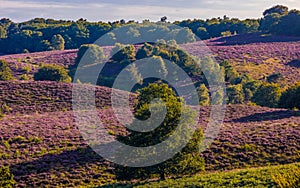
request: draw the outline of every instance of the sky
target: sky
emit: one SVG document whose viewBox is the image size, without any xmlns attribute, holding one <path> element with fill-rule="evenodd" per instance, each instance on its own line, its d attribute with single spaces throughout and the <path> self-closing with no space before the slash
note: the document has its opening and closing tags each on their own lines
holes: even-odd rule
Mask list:
<svg viewBox="0 0 300 188">
<path fill-rule="evenodd" d="M 87 19 L 89 21 L 115 21 L 120 19 L 141 21 L 145 19 L 149 19 L 152 21 L 158 21 L 162 16 L 167 16 L 168 20 L 171 21 L 197 18 L 198 19 L 204 19 L 214 17 L 223 17 L 223 15 L 242 19 L 247 18 L 257 18 L 262 17 L 262 12 L 266 9 L 278 4 L 285 5 L 292 9 L 300 9 L 300 4 L 299 0 L 215 0 L 63 0 L 30 0 L 26 1 L 22 0 L 0 0 L 0 18 L 9 18 L 16 22 L 26 21 L 35 18 L 48 18 L 68 20 L 77 20 L 81 18 Z"/>
</svg>

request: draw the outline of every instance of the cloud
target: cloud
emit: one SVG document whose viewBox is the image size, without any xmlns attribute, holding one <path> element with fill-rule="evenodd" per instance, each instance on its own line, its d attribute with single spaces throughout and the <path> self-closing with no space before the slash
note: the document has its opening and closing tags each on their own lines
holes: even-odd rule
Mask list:
<svg viewBox="0 0 300 188">
<path fill-rule="evenodd" d="M 204 18 L 216 17 L 226 15 L 230 17 L 237 17 L 241 18 L 252 17 L 261 17 L 262 13 L 265 9 L 277 4 L 282 4 L 290 6 L 293 8 L 299 8 L 298 1 L 290 0 L 282 0 L 275 2 L 272 0 L 267 0 L 263 1 L 259 0 L 250 0 L 246 1 L 242 0 L 174 0 L 170 1 L 152 0 L 84 0 L 31 0 L 27 1 L 21 0 L 0 0 L 0 17 L 8 17 L 15 21 L 25 21 L 37 17 L 41 17 L 59 19 L 70 19 L 75 20 L 81 18 L 85 18 L 91 21 L 97 21 L 101 20 L 106 21 L 111 21 L 123 19 L 130 20 L 138 20 L 149 19 L 155 21 L 166 15 L 171 21 L 176 20 L 199 18 L 206 19 Z"/>
</svg>

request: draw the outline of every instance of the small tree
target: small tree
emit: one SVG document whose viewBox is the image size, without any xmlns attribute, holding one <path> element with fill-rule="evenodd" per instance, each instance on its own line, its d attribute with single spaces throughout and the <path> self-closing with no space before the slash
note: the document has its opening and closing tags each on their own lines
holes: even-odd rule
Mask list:
<svg viewBox="0 0 300 188">
<path fill-rule="evenodd" d="M 275 6 L 274 6 L 268 9 L 263 12 L 263 16 L 268 16 L 268 15 L 276 13 L 280 15 L 284 15 L 287 14 L 289 9 L 288 8 L 288 7 L 281 5 L 277 5 Z"/>
<path fill-rule="evenodd" d="M 227 91 L 227 102 L 230 104 L 242 104 L 244 101 L 244 96 L 243 89 L 241 84 L 237 84 L 239 85 L 234 85 L 228 86 Z"/>
<path fill-rule="evenodd" d="M 0 80 L 5 81 L 13 80 L 14 78 L 14 77 L 10 68 L 7 62 L 3 60 L 0 60 Z"/>
<path fill-rule="evenodd" d="M 135 47 L 132 45 L 123 45 L 119 43 L 116 43 L 115 47 L 112 50 L 111 55 L 113 55 L 112 58 L 114 61 L 119 62 L 123 61 L 124 60 L 135 60 L 136 52 Z"/>
<path fill-rule="evenodd" d="M 193 124 L 195 114 L 189 107 L 185 106 L 183 99 L 176 96 L 175 92 L 165 84 L 149 84 L 149 86 L 144 88 L 139 91 L 139 102 L 135 111 L 135 116 L 139 119 L 144 120 L 150 118 L 150 102 L 154 99 L 159 98 L 165 102 L 167 109 L 167 113 L 164 120 L 159 127 L 152 131 L 144 133 L 145 132 L 136 132 L 129 129 L 130 135 L 126 137 L 119 137 L 119 140 L 129 145 L 140 147 L 146 147 L 160 143 L 168 138 L 178 126 L 182 126 L 179 130 L 189 131 L 189 124 Z M 178 153 L 172 158 L 159 164 L 152 166 L 137 168 L 118 166 L 116 167 L 116 171 L 119 178 L 123 179 L 159 177 L 164 180 L 168 176 L 179 176 L 189 174 L 193 174 L 204 170 L 204 161 L 199 152 L 200 145 L 203 137 L 202 129 L 197 129 L 189 143 Z M 159 105 L 152 105 L 151 109 L 151 113 L 154 116 L 161 113 Z M 176 138 L 176 142 L 181 143 L 182 135 L 181 135 Z M 181 119 L 181 115 L 182 111 L 185 115 L 185 119 Z M 187 133 L 183 132 L 184 136 Z"/>
<path fill-rule="evenodd" d="M 63 37 L 59 34 L 55 35 L 54 35 L 51 40 L 51 45 L 54 50 L 64 50 L 65 48 L 65 41 Z"/>
<path fill-rule="evenodd" d="M 276 84 L 264 83 L 258 88 L 254 95 L 252 99 L 252 101 L 261 106 L 265 106 L 273 108 L 278 106 L 278 104 L 281 94 L 281 90 L 280 86 Z"/>
<path fill-rule="evenodd" d="M 48 65 L 44 65 L 40 68 L 38 70 L 34 75 L 34 80 L 37 81 L 52 81 L 67 82 L 71 82 L 71 78 L 72 77 L 68 76 L 68 72 L 64 67 L 53 64 L 46 64 Z"/>
<path fill-rule="evenodd" d="M 136 59 L 142 59 L 148 57 L 150 57 L 152 54 L 153 50 L 153 46 L 147 43 L 146 43 L 137 51 L 136 55 Z"/>
<path fill-rule="evenodd" d="M 77 68 L 77 67 L 81 60 L 85 61 L 82 63 L 85 65 L 91 64 L 100 63 L 102 62 L 102 61 L 105 57 L 105 55 L 102 48 L 99 46 L 95 44 L 85 44 L 81 45 L 77 53 L 76 62 L 74 66 Z M 84 58 L 84 59 L 81 58 L 85 57 Z"/>
</svg>

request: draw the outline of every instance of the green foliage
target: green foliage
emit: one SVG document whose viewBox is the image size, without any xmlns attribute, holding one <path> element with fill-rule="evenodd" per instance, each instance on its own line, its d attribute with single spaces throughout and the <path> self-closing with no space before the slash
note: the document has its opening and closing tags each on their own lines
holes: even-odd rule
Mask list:
<svg viewBox="0 0 300 188">
<path fill-rule="evenodd" d="M 102 48 L 99 46 L 95 44 L 85 44 L 81 45 L 77 53 L 76 61 L 75 64 L 71 69 L 75 67 L 77 68 L 78 64 L 82 61 L 84 62 L 81 62 L 85 65 L 89 65 L 98 63 L 102 63 L 102 61 L 105 57 L 105 55 Z M 85 59 L 82 59 L 83 58 Z"/>
<path fill-rule="evenodd" d="M 2 119 L 4 117 L 2 108 L 2 104 L 0 107 L 0 119 Z M 0 104 L 1 104 L 1 103 L 0 102 Z"/>
<path fill-rule="evenodd" d="M 261 85 L 262 84 L 261 81 L 255 80 L 250 80 L 247 82 L 243 83 L 243 88 L 245 99 L 245 101 L 251 101 L 252 98 L 254 94 Z"/>
<path fill-rule="evenodd" d="M 265 16 L 276 13 L 280 15 L 284 15 L 288 13 L 288 7 L 281 5 L 275 5 L 277 6 L 273 6 L 273 7 L 268 9 L 263 12 L 263 16 Z"/>
<path fill-rule="evenodd" d="M 244 95 L 243 88 L 241 84 L 237 84 L 239 85 L 232 85 L 228 86 L 227 91 L 227 102 L 230 104 L 242 104 L 244 101 L 244 97 L 245 99 Z"/>
<path fill-rule="evenodd" d="M 261 106 L 264 106 L 273 108 L 278 106 L 278 103 L 282 92 L 280 86 L 276 84 L 264 83 L 259 87 L 253 96 L 252 101 Z"/>
<path fill-rule="evenodd" d="M 241 82 L 241 79 L 239 74 L 230 63 L 231 62 L 225 61 L 224 61 L 219 65 L 224 68 L 225 76 L 225 81 L 230 83 L 233 84 L 237 84 Z"/>
<path fill-rule="evenodd" d="M 205 85 L 206 84 L 201 84 L 197 89 L 197 90 L 199 97 L 199 105 L 204 106 L 209 106 L 210 104 L 210 100 L 209 91 Z"/>
<path fill-rule="evenodd" d="M 34 75 L 34 80 L 37 81 L 50 81 L 67 82 L 71 82 L 71 77 L 68 76 L 68 71 L 63 67 L 58 65 L 52 64 L 46 64 L 48 65 L 44 65 L 40 68 L 38 70 Z"/>
<path fill-rule="evenodd" d="M 229 31 L 223 31 L 225 32 L 221 32 L 221 34 L 223 37 L 227 37 L 232 35 L 233 34 Z"/>
<path fill-rule="evenodd" d="M 120 62 L 124 60 L 135 60 L 136 52 L 135 47 L 132 45 L 123 45 L 119 43 L 116 43 L 115 47 L 112 50 L 112 54 L 115 54 L 112 57 L 113 60 L 117 62 Z"/>
<path fill-rule="evenodd" d="M 11 70 L 8 64 L 5 60 L 0 60 L 0 80 L 5 81 L 13 80 L 14 78 Z"/>
<path fill-rule="evenodd" d="M 148 57 L 150 57 L 152 55 L 153 51 L 153 46 L 147 43 L 146 43 L 140 48 L 139 48 L 136 54 L 136 59 L 142 59 Z"/>
<path fill-rule="evenodd" d="M 282 172 L 280 170 L 276 170 L 274 174 L 273 173 L 272 178 L 277 184 L 280 188 L 299 188 L 300 186 L 300 166 L 298 165 L 293 165 L 295 166 L 291 166 L 291 167 L 288 171 Z"/>
<path fill-rule="evenodd" d="M 27 74 L 23 74 L 19 76 L 19 80 L 21 80 L 25 81 L 30 80 L 30 78 Z"/>
<path fill-rule="evenodd" d="M 9 167 L 4 166 L 0 166 L 0 187 L 6 188 L 10 188 L 14 187 L 14 185 L 16 184 L 16 180 L 15 182 L 13 174 L 11 174 Z"/>
<path fill-rule="evenodd" d="M 299 36 L 300 28 L 299 23 L 300 25 L 300 11 L 294 9 L 290 11 L 288 11 L 288 7 L 280 5 L 278 5 L 266 10 L 264 13 L 264 18 L 260 21 L 260 25 L 259 29 L 266 33 L 281 35 L 295 36 Z"/>
<path fill-rule="evenodd" d="M 63 37 L 59 34 L 55 35 L 54 35 L 51 40 L 51 44 L 53 49 L 56 50 L 64 50 L 65 48 L 65 41 Z"/>
<path fill-rule="evenodd" d="M 300 100 L 299 102 L 300 94 L 300 83 L 299 83 L 295 85 L 290 87 L 282 93 L 282 97 L 281 95 L 279 102 L 279 107 L 285 108 L 289 108 L 291 109 L 296 108 L 300 109 Z"/>
<path fill-rule="evenodd" d="M 145 132 L 136 132 L 129 129 L 130 134 L 126 137 L 119 137 L 119 140 L 129 145 L 140 147 L 144 147 L 160 143 L 169 137 L 176 128 L 180 127 L 181 135 L 175 138 L 172 144 L 181 143 L 185 136 L 190 130 L 188 126 L 193 123 L 195 114 L 189 107 L 185 106 L 182 98 L 177 97 L 174 91 L 165 84 L 149 84 L 149 86 L 144 88 L 139 91 L 139 101 L 135 111 L 135 117 L 141 120 L 147 120 L 150 116 L 150 107 L 152 116 L 154 116 L 162 113 L 161 109 L 161 104 L 155 103 L 149 104 L 155 99 L 159 99 L 165 102 L 167 109 L 167 113 L 164 120 L 159 127 L 152 131 L 144 133 Z M 200 157 L 199 150 L 203 135 L 202 130 L 198 129 L 194 134 L 189 143 L 185 146 L 183 150 L 178 153 L 172 158 L 159 164 L 152 166 L 140 168 L 125 167 L 121 166 L 116 166 L 116 170 L 118 178 L 123 179 L 127 179 L 140 178 L 145 179 L 159 176 L 162 180 L 169 176 L 180 176 L 188 174 L 193 174 L 204 170 L 204 160 Z M 181 113 L 183 113 L 185 118 L 181 119 Z M 174 147 L 173 144 L 170 148 Z"/>
<path fill-rule="evenodd" d="M 296 180 L 295 177 L 300 177 L 295 174 L 299 174 L 299 163 L 295 164 L 283 165 L 275 166 L 260 168 L 255 168 L 242 170 L 238 170 L 227 172 L 219 172 L 208 174 L 200 174 L 195 176 L 182 178 L 178 179 L 171 179 L 167 180 L 143 184 L 138 184 L 134 186 L 137 187 L 184 187 L 198 187 L 209 188 L 214 187 L 214 188 L 237 187 L 249 187 L 253 188 L 268 187 L 281 187 L 277 180 L 278 174 L 274 175 L 274 172 L 277 172 L 281 174 L 286 174 L 285 178 L 290 177 L 294 178 L 288 181 L 292 182 Z M 288 185 L 281 188 L 290 188 L 289 184 L 283 184 Z M 294 184 L 297 188 L 300 184 Z M 293 172 L 291 175 L 287 174 Z M 291 188 L 295 187 L 295 186 L 291 186 Z"/>
</svg>

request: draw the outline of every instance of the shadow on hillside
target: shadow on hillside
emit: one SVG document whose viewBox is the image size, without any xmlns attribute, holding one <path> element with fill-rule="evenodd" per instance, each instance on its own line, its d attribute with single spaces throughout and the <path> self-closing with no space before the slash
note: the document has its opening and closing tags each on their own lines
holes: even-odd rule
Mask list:
<svg viewBox="0 0 300 188">
<path fill-rule="evenodd" d="M 233 120 L 233 122 L 243 123 L 248 122 L 252 122 L 267 121 L 283 119 L 289 118 L 295 116 L 300 116 L 299 112 L 297 112 L 289 110 L 281 110 L 279 111 L 268 112 L 262 113 L 257 113 L 247 116 L 236 119 Z"/>
<path fill-rule="evenodd" d="M 300 68 L 300 59 L 296 59 L 294 60 L 293 60 L 287 63 L 286 65 L 297 68 Z"/>
<path fill-rule="evenodd" d="M 16 180 L 22 179 L 22 176 L 29 176 L 32 174 L 39 174 L 46 173 L 50 171 L 55 171 L 63 173 L 67 172 L 71 174 L 76 173 L 77 168 L 85 168 L 87 164 L 101 162 L 101 164 L 106 165 L 109 167 L 110 163 L 106 161 L 96 153 L 90 148 L 79 148 L 75 150 L 69 151 L 65 151 L 59 154 L 48 154 L 44 155 L 37 159 L 32 161 L 15 164 L 10 166 L 11 171 L 14 175 Z"/>
<path fill-rule="evenodd" d="M 261 43 L 280 42 L 293 42 L 300 41 L 300 37 L 280 36 L 262 36 L 262 34 L 258 33 L 252 33 L 254 34 L 249 34 L 237 35 L 219 38 L 209 41 L 212 43 L 216 43 L 216 45 L 224 46 L 229 45 L 241 45 L 255 43 Z"/>
</svg>

